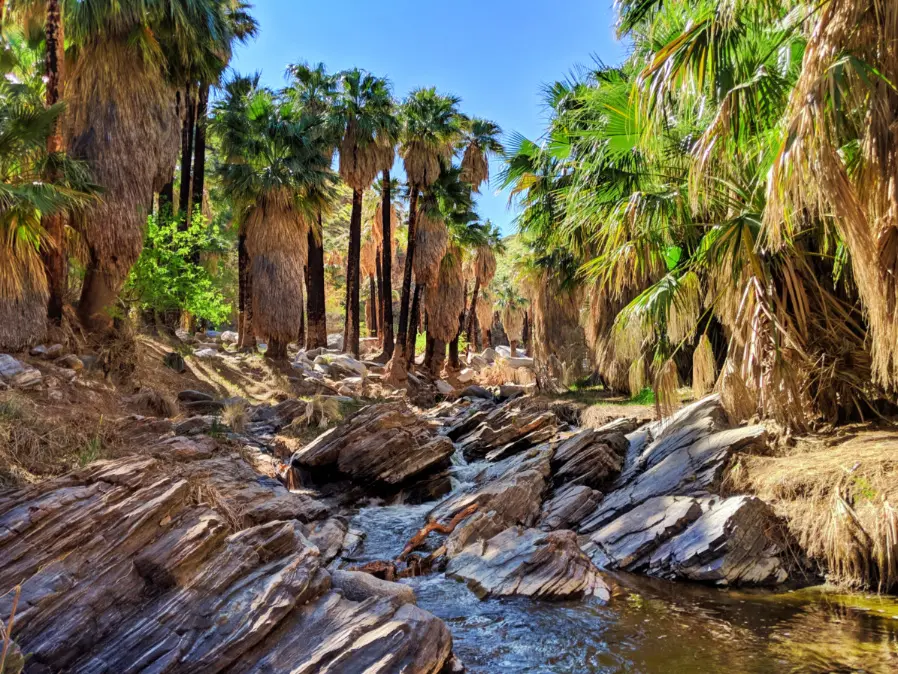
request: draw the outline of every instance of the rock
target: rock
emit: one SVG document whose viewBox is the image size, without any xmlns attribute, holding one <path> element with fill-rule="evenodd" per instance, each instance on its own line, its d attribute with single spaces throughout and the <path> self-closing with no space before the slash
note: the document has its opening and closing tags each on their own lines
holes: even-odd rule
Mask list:
<svg viewBox="0 0 898 674">
<path fill-rule="evenodd" d="M 476 354 L 472 354 L 468 359 L 468 364 L 473 368 L 478 371 L 486 367 L 490 364 L 485 358 L 481 356 Z"/>
<path fill-rule="evenodd" d="M 173 430 L 177 436 L 186 436 L 207 433 L 218 423 L 217 417 L 213 416 L 196 416 L 185 420 L 174 426 Z"/>
<path fill-rule="evenodd" d="M 603 497 L 602 493 L 584 485 L 570 485 L 559 490 L 554 497 L 543 504 L 539 522 L 539 527 L 545 530 L 560 529 L 567 529 L 579 523 L 583 518 L 594 510 Z"/>
<path fill-rule="evenodd" d="M 42 378 L 42 373 L 38 370 L 31 367 L 12 376 L 8 381 L 10 386 L 14 388 L 25 389 L 33 388 L 41 384 Z"/>
<path fill-rule="evenodd" d="M 505 527 L 517 524 L 532 526 L 540 515 L 540 505 L 550 472 L 551 448 L 539 447 L 489 466 L 474 478 L 474 483 L 464 491 L 453 494 L 428 513 L 427 520 L 447 521 L 472 504 L 479 504 L 478 512 L 485 513 L 495 512 Z"/>
<path fill-rule="evenodd" d="M 46 345 L 36 345 L 30 349 L 29 354 L 34 357 L 46 358 L 46 354 L 48 349 Z"/>
<path fill-rule="evenodd" d="M 379 337 L 369 337 L 365 338 L 360 338 L 360 353 L 365 354 L 374 352 L 378 350 L 379 346 Z"/>
<path fill-rule="evenodd" d="M 327 347 L 328 349 L 341 351 L 343 348 L 343 335 L 334 333 L 336 334 L 329 334 L 327 337 Z"/>
<path fill-rule="evenodd" d="M 182 403 L 182 407 L 189 413 L 203 415 L 219 415 L 224 409 L 225 403 L 221 401 L 209 400 L 197 400 Z"/>
<path fill-rule="evenodd" d="M 15 376 L 27 370 L 27 366 L 12 356 L 7 354 L 0 354 L 0 379 L 7 381 L 11 380 Z"/>
<path fill-rule="evenodd" d="M 182 342 L 188 344 L 193 344 L 197 341 L 196 337 L 185 330 L 179 328 L 175 330 L 175 336 Z"/>
<path fill-rule="evenodd" d="M 305 359 L 313 361 L 315 359 L 327 350 L 323 347 L 319 347 L 317 348 L 308 350 L 304 353 Z M 301 352 L 298 356 L 298 358 L 304 354 Z"/>
<path fill-rule="evenodd" d="M 218 355 L 217 349 L 207 348 L 203 348 L 194 352 L 194 357 L 202 359 L 214 357 Z"/>
<path fill-rule="evenodd" d="M 454 449 L 451 441 L 436 434 L 436 429 L 413 412 L 402 402 L 371 405 L 351 416 L 338 426 L 326 432 L 292 456 L 292 466 L 313 470 L 334 470 L 357 481 L 398 485 L 411 477 L 446 464 Z"/>
<path fill-rule="evenodd" d="M 186 364 L 182 356 L 176 352 L 169 352 L 164 356 L 163 361 L 165 366 L 180 374 L 186 371 Z"/>
<path fill-rule="evenodd" d="M 216 342 L 201 342 L 196 345 L 197 350 L 201 350 L 208 349 L 217 352 L 219 351 L 219 344 Z"/>
<path fill-rule="evenodd" d="M 460 383 L 465 384 L 471 381 L 476 377 L 476 373 L 473 369 L 469 368 L 463 368 L 457 375 L 457 379 Z"/>
<path fill-rule="evenodd" d="M 735 496 L 718 503 L 712 503 L 705 513 L 684 531 L 656 550 L 649 561 L 647 572 L 661 577 L 713 583 L 719 585 L 778 585 L 788 580 L 792 563 L 787 552 L 785 528 L 768 505 L 759 499 L 751 496 Z"/>
<path fill-rule="evenodd" d="M 455 390 L 453 386 L 447 382 L 441 379 L 436 379 L 434 384 L 438 392 L 442 395 L 451 395 Z"/>
<path fill-rule="evenodd" d="M 227 344 L 234 344 L 238 343 L 239 339 L 239 334 L 234 331 L 223 331 L 220 336 L 220 341 Z"/>
<path fill-rule="evenodd" d="M 524 394 L 525 390 L 523 386 L 514 384 L 504 384 L 499 387 L 499 392 L 498 396 L 499 400 L 510 400 Z"/>
<path fill-rule="evenodd" d="M 515 527 L 510 528 L 482 543 L 475 543 L 465 548 L 448 563 L 446 575 L 466 581 L 479 596 L 524 596 L 546 599 L 575 599 L 594 595 L 606 601 L 610 596 L 610 591 L 602 579 L 598 570 L 578 546 L 575 532 L 565 530 L 549 532 Z"/>
<path fill-rule="evenodd" d="M 69 354 L 60 358 L 55 361 L 58 366 L 78 372 L 82 371 L 84 368 L 84 364 L 79 357 L 73 354 Z"/>
<path fill-rule="evenodd" d="M 348 355 L 343 354 L 335 357 L 330 361 L 329 366 L 332 368 L 338 368 L 352 373 L 355 375 L 363 377 L 367 374 L 367 369 L 364 364 Z"/>
<path fill-rule="evenodd" d="M 604 568 L 635 570 L 643 568 L 648 562 L 648 557 L 664 543 L 701 517 L 703 509 L 694 498 L 683 496 L 662 496 L 651 499 L 606 525 L 591 535 L 584 549 L 598 565 Z"/>
<path fill-rule="evenodd" d="M 490 347 L 488 347 L 480 354 L 480 358 L 484 360 L 488 364 L 492 364 L 498 359 L 498 355 L 497 351 Z"/>
<path fill-rule="evenodd" d="M 210 394 L 204 392 L 193 390 L 183 390 L 178 393 L 177 396 L 178 401 L 183 402 L 213 401 L 215 397 Z"/>
<path fill-rule="evenodd" d="M 347 534 L 347 525 L 339 519 L 331 518 L 326 520 L 314 523 L 310 528 L 307 537 L 319 550 L 323 564 L 328 564 L 340 554 Z"/>
<path fill-rule="evenodd" d="M 558 444 L 553 460 L 554 478 L 557 484 L 579 484 L 604 491 L 620 473 L 629 444 L 624 434 L 614 430 L 609 431 L 585 429 L 577 432 L 564 439 Z"/>
<path fill-rule="evenodd" d="M 463 398 L 478 398 L 488 400 L 492 400 L 493 396 L 488 390 L 481 386 L 477 385 L 469 385 L 458 394 L 458 397 Z"/>
<path fill-rule="evenodd" d="M 534 362 L 532 358 L 519 356 L 515 357 L 509 356 L 503 359 L 504 364 L 514 369 L 523 368 L 532 370 L 534 367 Z"/>
<path fill-rule="evenodd" d="M 548 431 L 550 436 L 557 428 L 557 419 L 552 412 L 536 410 L 532 411 L 511 405 L 503 405 L 474 419 L 469 419 L 468 428 L 476 421 L 478 425 L 471 431 L 467 431 L 463 434 L 453 434 L 451 430 L 449 436 L 455 439 L 467 460 L 482 458 L 492 451 L 514 443 L 518 443 L 512 450 L 519 451 L 540 442 L 545 433 L 541 435 L 534 435 L 534 440 L 528 444 L 526 440 L 520 443 L 526 436 L 541 431 Z M 512 448 L 503 451 L 504 456 L 511 452 Z"/>
<path fill-rule="evenodd" d="M 332 582 L 334 589 L 339 590 L 345 598 L 354 601 L 361 602 L 373 598 L 394 600 L 400 605 L 417 603 L 414 591 L 406 585 L 380 579 L 368 573 L 344 570 L 336 570 L 331 572 Z"/>
<path fill-rule="evenodd" d="M 342 597 L 331 575 L 323 568 L 319 551 L 303 534 L 304 524 L 293 519 L 250 524 L 239 513 L 258 509 L 263 500 L 294 498 L 276 480 L 259 479 L 237 455 L 183 461 L 164 454 L 100 462 L 78 472 L 0 495 L 0 595 L 0 616 L 7 621 L 16 583 L 22 586 L 15 637 L 34 671 L 159 672 L 340 671 L 400 671 L 418 674 L 439 672 L 450 661 L 451 635 L 443 622 L 408 602 L 407 588 L 385 593 L 382 583 L 370 583 L 364 602 Z"/>
</svg>

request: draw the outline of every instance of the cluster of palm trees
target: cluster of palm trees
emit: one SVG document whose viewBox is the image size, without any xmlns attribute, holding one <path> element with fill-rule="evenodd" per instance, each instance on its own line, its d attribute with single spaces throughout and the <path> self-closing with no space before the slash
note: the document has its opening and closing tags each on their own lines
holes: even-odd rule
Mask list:
<svg viewBox="0 0 898 674">
<path fill-rule="evenodd" d="M 412 358 L 421 315 L 426 317 L 429 353 L 440 366 L 448 345 L 458 345 L 466 306 L 464 259 L 477 249 L 481 257 L 498 242 L 498 231 L 477 219 L 472 196 L 489 177 L 489 156 L 501 153 L 500 130 L 493 122 L 464 116 L 459 110 L 459 99 L 428 88 L 412 91 L 402 103 L 395 101 L 388 81 L 359 69 L 329 74 L 324 65 L 295 64 L 288 68 L 288 86 L 277 92 L 261 85 L 258 77 L 235 76 L 223 85 L 223 96 L 213 105 L 210 126 L 218 151 L 215 172 L 230 200 L 239 231 L 240 269 L 240 334 L 248 347 L 257 336 L 267 340 L 269 357 L 284 358 L 287 345 L 304 332 L 306 348 L 327 346 L 322 221 L 336 203 L 338 183 L 346 184 L 352 194 L 346 267 L 344 350 L 359 356 L 363 278 L 369 279 L 368 326 L 381 340 L 384 359 L 391 359 L 399 377 Z M 408 219 L 398 325 L 394 334 L 392 275 L 396 246 L 398 185 L 391 175 L 397 152 L 404 164 Z M 369 227 L 363 227 L 365 195 L 375 191 L 377 204 Z M 338 170 L 331 170 L 336 154 Z"/>
<path fill-rule="evenodd" d="M 547 334 L 586 310 L 584 325 L 598 371 L 608 387 L 634 391 L 653 384 L 662 408 L 675 403 L 674 388 L 691 380 L 698 395 L 715 385 L 735 417 L 769 416 L 795 428 L 874 413 L 893 402 L 898 379 L 898 326 L 894 269 L 898 263 L 898 57 L 898 4 L 852 0 L 741 0 L 620 0 L 620 33 L 633 44 L 631 55 L 618 67 L 599 66 L 546 89 L 553 118 L 542 142 L 516 137 L 509 152 L 503 178 L 523 207 L 518 222 L 528 253 L 522 273 L 532 280 L 532 296 L 553 295 L 553 302 L 533 302 L 534 335 Z"/>
<path fill-rule="evenodd" d="M 179 146 L 183 145 L 180 210 L 190 213 L 192 199 L 202 199 L 205 158 L 205 113 L 209 90 L 227 67 L 233 45 L 256 32 L 247 4 L 237 0 L 6 0 L 0 7 L 6 75 L 4 105 L 2 161 L 5 165 L 0 212 L 0 255 L 10 261 L 1 269 L 0 320 L 5 326 L 1 346 L 15 348 L 42 338 L 47 321 L 62 321 L 70 255 L 79 257 L 85 269 L 77 316 L 86 331 L 103 334 L 113 324 L 115 299 L 142 249 L 147 217 L 157 193 L 173 202 L 173 177 Z M 23 54 L 29 62 L 15 61 Z"/>
</svg>

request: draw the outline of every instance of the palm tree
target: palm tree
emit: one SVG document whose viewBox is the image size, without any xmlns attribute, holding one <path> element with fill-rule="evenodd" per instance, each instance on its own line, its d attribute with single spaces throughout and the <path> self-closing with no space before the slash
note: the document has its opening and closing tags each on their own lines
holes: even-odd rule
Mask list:
<svg viewBox="0 0 898 674">
<path fill-rule="evenodd" d="M 383 168 L 381 180 L 375 185 L 381 197 L 372 225 L 373 236 L 378 240 L 377 266 L 378 292 L 380 299 L 380 335 L 383 349 L 381 359 L 390 360 L 394 349 L 394 327 L 392 282 L 393 256 L 396 250 L 395 242 L 397 217 L 395 205 L 392 201 L 392 195 L 398 190 L 398 182 L 390 178 L 390 168 Z"/>
<path fill-rule="evenodd" d="M 146 210 L 155 188 L 163 182 L 177 154 L 179 123 L 175 106 L 175 84 L 169 76 L 182 71 L 183 65 L 207 52 L 212 44 L 226 51 L 230 43 L 225 0 L 176 0 L 172 2 L 129 0 L 125 2 L 75 2 L 66 5 L 66 32 L 78 52 L 66 84 L 66 136 L 71 156 L 89 162 L 104 192 L 103 200 L 92 206 L 78 224 L 89 255 L 78 315 L 89 330 L 104 330 L 110 323 L 109 309 L 142 247 Z"/>
<path fill-rule="evenodd" d="M 496 254 L 504 253 L 504 245 L 498 228 L 494 227 L 488 219 L 484 224 L 486 241 L 476 248 L 473 262 L 474 270 L 474 286 L 468 313 L 466 329 L 467 339 L 469 348 L 473 348 L 475 341 L 475 324 L 478 313 L 478 304 L 481 288 L 486 288 L 492 280 L 495 275 L 497 267 Z"/>
<path fill-rule="evenodd" d="M 309 232 L 308 243 L 308 260 L 306 277 L 307 299 L 307 314 L 306 349 L 313 349 L 327 346 L 323 214 L 319 211 Z M 323 63 L 313 66 L 303 63 L 288 66 L 288 74 L 292 80 L 285 94 L 311 114 L 324 115 L 333 105 L 337 89 L 337 77 L 328 73 Z M 333 136 L 326 146 L 326 154 L 330 159 L 340 136 L 334 131 Z M 326 128 L 325 133 L 332 132 Z"/>
<path fill-rule="evenodd" d="M 414 90 L 403 104 L 400 154 L 403 159 L 409 187 L 409 206 L 408 239 L 401 297 L 399 324 L 397 332 L 397 348 L 389 366 L 390 378 L 396 381 L 402 381 L 406 360 L 414 354 L 414 345 L 408 347 L 409 315 L 417 234 L 418 202 L 420 191 L 429 187 L 439 178 L 443 165 L 448 164 L 460 133 L 461 122 L 458 110 L 459 98 L 438 94 L 434 88 Z"/>
<path fill-rule="evenodd" d="M 339 146 L 340 176 L 353 190 L 353 195 L 347 263 L 347 284 L 346 303 L 347 321 L 345 331 L 344 349 L 359 357 L 360 320 L 359 313 L 362 202 L 364 192 L 370 187 L 377 175 L 388 163 L 392 164 L 394 141 L 398 128 L 393 112 L 393 105 L 388 82 L 355 68 L 340 75 L 341 85 L 336 97 L 333 113 L 343 130 L 343 136 Z"/>
<path fill-rule="evenodd" d="M 49 140 L 56 130 L 63 107 L 60 102 L 48 107 L 43 103 L 41 75 L 26 62 L 27 56 L 19 44 L 4 37 L 0 41 L 4 57 L 0 66 L 0 350 L 19 350 L 43 338 L 46 331 L 49 293 L 47 272 L 41 258 L 42 252 L 57 244 L 41 225 L 47 217 L 87 205 L 90 201 L 88 194 L 92 189 L 85 166 L 67 159 L 63 153 L 48 153 Z"/>
<path fill-rule="evenodd" d="M 504 148 L 499 139 L 502 133 L 501 128 L 493 122 L 478 118 L 464 120 L 463 127 L 463 144 L 464 150 L 461 164 L 462 172 L 462 180 L 470 184 L 474 192 L 479 192 L 481 185 L 489 180 L 489 156 L 504 156 Z"/>
<path fill-rule="evenodd" d="M 267 358 L 285 359 L 287 344 L 298 336 L 304 310 L 303 287 L 309 227 L 326 201 L 331 200 L 334 178 L 324 149 L 327 136 L 322 131 L 324 120 L 259 86 L 257 77 L 236 77 L 227 83 L 223 100 L 216 104 L 211 126 L 219 139 L 223 157 L 218 175 L 230 197 L 235 215 L 245 236 L 251 283 L 252 331 L 268 340 Z"/>
</svg>

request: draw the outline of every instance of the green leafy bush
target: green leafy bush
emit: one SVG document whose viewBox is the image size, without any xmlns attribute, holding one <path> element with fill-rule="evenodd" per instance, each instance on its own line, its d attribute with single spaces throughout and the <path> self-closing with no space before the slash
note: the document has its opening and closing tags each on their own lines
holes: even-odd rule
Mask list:
<svg viewBox="0 0 898 674">
<path fill-rule="evenodd" d="M 200 263 L 201 253 L 219 253 L 228 249 L 228 243 L 223 237 L 220 227 L 211 224 L 197 211 L 186 229 L 181 229 L 179 219 L 166 212 L 148 217 L 146 237 L 143 250 L 139 259 L 132 269 L 123 295 L 142 309 L 160 313 L 173 310 L 185 311 L 196 317 L 218 325 L 228 320 L 234 309 L 225 297 L 220 281 Z"/>
</svg>

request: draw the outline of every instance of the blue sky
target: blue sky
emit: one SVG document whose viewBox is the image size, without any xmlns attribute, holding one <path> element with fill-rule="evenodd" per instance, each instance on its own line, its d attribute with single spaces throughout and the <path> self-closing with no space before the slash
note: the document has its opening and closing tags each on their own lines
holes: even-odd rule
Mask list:
<svg viewBox="0 0 898 674">
<path fill-rule="evenodd" d="M 325 63 L 331 72 L 355 66 L 389 78 L 398 98 L 419 86 L 429 86 L 462 97 L 462 110 L 467 114 L 495 120 L 505 131 L 516 131 L 535 139 L 542 133 L 546 116 L 539 92 L 542 85 L 564 77 L 576 64 L 590 64 L 594 57 L 612 65 L 623 59 L 624 47 L 614 39 L 612 0 L 456 0 L 445 2 L 430 0 L 323 0 L 254 0 L 254 14 L 261 25 L 258 39 L 238 51 L 233 67 L 243 73 L 262 71 L 264 82 L 273 88 L 283 86 L 285 65 L 295 62 Z M 507 196 L 484 187 L 478 201 L 478 212 L 512 234 L 512 212 L 506 208 Z"/>
</svg>

